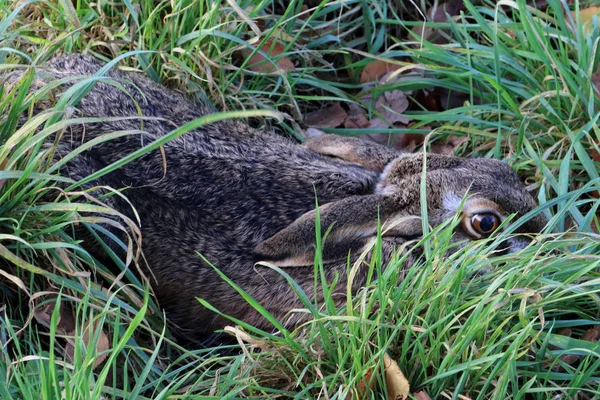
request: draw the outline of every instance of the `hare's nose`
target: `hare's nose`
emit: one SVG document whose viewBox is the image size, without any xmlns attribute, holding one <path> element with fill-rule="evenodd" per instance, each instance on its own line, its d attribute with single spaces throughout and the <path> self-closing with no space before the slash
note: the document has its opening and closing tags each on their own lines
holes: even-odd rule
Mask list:
<svg viewBox="0 0 600 400">
<path fill-rule="evenodd" d="M 502 241 L 499 245 L 497 249 L 498 255 L 505 254 L 515 253 L 520 251 L 527 247 L 531 243 L 532 239 L 525 235 L 519 235 L 517 236 L 513 236 Z"/>
</svg>

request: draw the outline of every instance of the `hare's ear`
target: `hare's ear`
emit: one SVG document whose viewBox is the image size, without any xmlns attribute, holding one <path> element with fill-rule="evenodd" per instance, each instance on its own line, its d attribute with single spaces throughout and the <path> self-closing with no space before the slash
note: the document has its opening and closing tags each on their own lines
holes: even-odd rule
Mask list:
<svg viewBox="0 0 600 400">
<path fill-rule="evenodd" d="M 317 153 L 342 159 L 349 162 L 360 165 L 366 168 L 377 171 L 382 171 L 388 163 L 402 153 L 371 141 L 366 140 L 355 137 L 347 137 L 329 134 L 306 141 L 305 146 Z"/>
<path fill-rule="evenodd" d="M 325 240 L 322 255 L 324 263 L 347 259 L 349 251 L 355 252 L 360 251 L 377 234 L 378 218 L 382 221 L 393 219 L 393 209 L 398 209 L 396 204 L 388 197 L 378 195 L 354 196 L 320 206 L 319 210 L 321 229 L 323 235 L 329 230 Z M 291 224 L 268 239 L 260 243 L 255 249 L 256 254 L 264 261 L 269 261 L 281 266 L 300 266 L 313 265 L 315 252 L 315 237 L 316 213 L 314 210 L 304 214 Z"/>
</svg>

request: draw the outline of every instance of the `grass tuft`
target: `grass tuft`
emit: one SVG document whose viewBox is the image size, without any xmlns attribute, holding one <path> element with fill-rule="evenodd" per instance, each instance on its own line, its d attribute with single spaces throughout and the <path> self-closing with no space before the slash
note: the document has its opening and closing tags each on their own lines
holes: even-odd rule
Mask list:
<svg viewBox="0 0 600 400">
<path fill-rule="evenodd" d="M 433 398 L 514 399 L 597 398 L 600 364 L 598 338 L 591 339 L 600 322 L 599 174 L 598 18 L 583 26 L 580 2 L 473 1 L 464 0 L 457 14 L 422 22 L 433 2 L 347 0 L 334 2 L 293 0 L 289 2 L 180 0 L 74 1 L 0 0 L 0 75 L 26 70 L 17 86 L 0 85 L 0 327 L 0 398 L 88 398 L 133 399 L 268 397 L 348 399 L 386 397 L 382 358 L 386 353 L 396 360 L 411 384 L 412 393 L 422 388 Z M 365 104 L 360 72 L 375 59 L 398 65 L 398 79 L 368 89 L 374 98 L 395 90 L 406 92 L 411 105 L 404 114 L 413 123 L 399 128 L 323 128 L 326 132 L 346 135 L 427 134 L 432 143 L 456 135 L 470 138 L 459 155 L 500 158 L 512 166 L 544 205 L 535 211 L 546 214 L 550 222 L 546 233 L 518 255 L 498 256 L 492 253 L 503 238 L 471 244 L 446 257 L 452 225 L 431 230 L 423 242 L 425 257 L 411 270 L 401 268 L 409 253 L 401 252 L 387 266 L 381 265 L 379 240 L 362 264 L 348 265 L 349 276 L 358 268 L 369 268 L 372 278 L 363 290 L 353 295 L 335 281 L 324 288 L 325 301 L 318 305 L 288 278 L 305 307 L 299 311 L 310 318 L 293 332 L 263 310 L 279 333 L 264 332 L 238 321 L 237 346 L 208 343 L 200 349 L 177 342 L 137 265 L 139 233 L 135 222 L 107 207 L 107 196 L 120 196 L 119 188 L 92 187 L 94 179 L 163 144 L 159 141 L 95 174 L 77 180 L 61 175 L 61 167 L 84 147 L 54 163 L 58 139 L 72 124 L 97 121 L 74 118 L 69 109 L 100 75 L 78 83 L 47 112 L 33 115 L 34 103 L 48 97 L 52 87 L 36 87 L 33 70 L 58 53 L 86 52 L 126 69 L 134 69 L 224 111 L 176 129 L 163 139 L 168 141 L 204 123 L 223 118 L 245 118 L 252 125 L 303 140 L 303 115 L 332 103 L 365 106 L 369 118 L 378 116 L 373 104 Z M 245 54 L 261 54 L 272 67 L 285 58 L 295 65 L 293 72 L 256 73 Z M 95 239 L 107 258 L 99 261 L 77 239 L 83 233 Z M 108 223 L 129 236 L 122 242 L 100 226 Z M 281 54 L 266 54 L 264 45 L 275 41 L 283 47 Z M 321 285 L 322 260 L 315 258 L 315 285 Z M 332 297 L 345 294 L 348 306 L 338 311 Z M 111 132 L 91 145 L 136 132 Z M 439 100 L 434 108 L 421 99 L 425 90 Z M 246 300 L 259 310 L 260 304 L 246 295 Z M 286 270 L 268 265 L 286 277 Z M 321 232 L 317 232 L 317 248 L 321 247 Z"/>
</svg>

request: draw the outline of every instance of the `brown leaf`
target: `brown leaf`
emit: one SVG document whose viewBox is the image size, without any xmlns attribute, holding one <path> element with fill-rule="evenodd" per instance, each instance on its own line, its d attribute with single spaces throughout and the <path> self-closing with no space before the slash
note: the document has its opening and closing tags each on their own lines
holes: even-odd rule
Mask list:
<svg viewBox="0 0 600 400">
<path fill-rule="evenodd" d="M 273 73 L 278 68 L 284 71 L 289 72 L 295 71 L 294 65 L 290 59 L 284 56 L 278 58 L 277 56 L 281 55 L 285 50 L 283 46 L 278 42 L 268 38 L 259 49 L 268 55 L 274 62 L 276 59 L 276 66 L 263 55 L 257 52 L 252 56 L 248 62 L 248 68 L 252 71 L 262 73 Z M 253 52 L 248 49 L 244 49 L 242 52 L 246 58 Z"/>
<path fill-rule="evenodd" d="M 409 123 L 411 119 L 401 115 L 399 115 L 409 107 L 409 102 L 404 92 L 397 90 L 389 91 L 378 97 L 375 103 L 375 110 L 379 112 L 381 117 L 372 118 L 370 126 L 372 128 L 387 128 L 397 123 L 405 125 Z"/>
<path fill-rule="evenodd" d="M 445 31 L 440 29 L 424 26 L 426 22 L 447 22 L 447 13 L 450 17 L 454 17 L 460 15 L 460 11 L 466 10 L 463 0 L 451 0 L 437 5 L 437 7 L 431 7 L 426 11 L 427 20 L 418 25 L 414 26 L 412 30 L 417 36 L 421 37 L 425 40 L 430 41 L 436 44 L 444 44 L 448 43 L 448 40 L 438 33 Z"/>
<path fill-rule="evenodd" d="M 592 328 L 587 329 L 584 333 L 582 337 L 582 340 L 593 342 L 597 342 L 600 338 L 600 326 L 597 325 Z"/>
<path fill-rule="evenodd" d="M 425 139 L 425 135 L 419 134 L 404 134 L 399 136 L 394 146 L 396 149 L 403 150 L 410 152 L 414 151 L 415 149 L 423 143 Z"/>
<path fill-rule="evenodd" d="M 591 79 L 593 84 L 598 91 L 600 91 L 600 70 L 596 70 L 592 75 Z"/>
<path fill-rule="evenodd" d="M 304 20 L 306 19 L 311 15 L 307 12 L 309 9 L 308 5 L 304 4 L 302 4 L 300 11 L 300 12 L 297 16 L 297 18 L 300 20 Z"/>
<path fill-rule="evenodd" d="M 99 324 L 95 323 L 91 333 L 89 329 L 92 325 L 88 325 L 80 337 L 75 336 L 75 330 L 66 333 L 68 337 L 65 349 L 65 358 L 71 361 L 74 359 L 75 351 L 75 342 L 81 339 L 87 349 L 90 339 L 94 339 L 95 332 Z M 95 368 L 102 364 L 109 354 L 105 352 L 110 349 L 110 341 L 104 331 L 101 331 L 97 342 L 96 343 L 96 357 L 93 366 Z"/>
<path fill-rule="evenodd" d="M 75 336 L 76 332 L 76 328 L 74 315 L 65 305 L 61 305 L 59 312 L 59 316 L 56 328 L 56 333 L 61 336 L 65 337 L 67 342 L 64 348 L 64 358 L 69 361 L 73 361 L 75 352 L 75 341 L 82 340 L 86 348 L 89 345 L 90 335 L 95 336 L 94 332 L 90 333 L 89 329 L 91 325 L 88 325 L 81 336 Z M 101 330 L 99 338 L 96 344 L 96 357 L 94 363 L 94 368 L 100 365 L 109 355 L 105 352 L 110 349 L 110 342 L 105 332 Z M 51 319 L 55 308 L 55 303 L 51 303 L 34 312 L 34 317 L 36 321 L 47 328 L 50 328 Z M 97 323 L 92 330 L 97 330 Z"/>
<path fill-rule="evenodd" d="M 365 140 L 370 140 L 376 143 L 394 148 L 406 152 L 413 152 L 418 146 L 422 144 L 425 138 L 425 135 L 417 134 L 401 134 L 379 133 L 364 135 Z"/>
<path fill-rule="evenodd" d="M 432 400 L 431 398 L 425 390 L 421 390 L 421 391 L 413 393 L 413 397 L 418 400 Z"/>
<path fill-rule="evenodd" d="M 410 391 L 410 386 L 408 381 L 400 369 L 397 363 L 386 353 L 383 360 L 385 371 L 385 378 L 388 396 L 389 400 L 405 399 L 408 395 Z"/>
<path fill-rule="evenodd" d="M 352 393 L 349 393 L 346 397 L 347 400 L 354 398 L 362 399 L 366 397 L 369 391 L 372 391 L 376 382 L 373 378 L 371 370 L 367 370 L 364 376 L 358 383 L 356 387 L 354 393 L 358 396 L 352 396 Z"/>
<path fill-rule="evenodd" d="M 432 91 L 424 90 L 420 90 L 416 92 L 415 98 L 416 102 L 429 111 L 433 112 L 437 112 L 442 111 L 441 105 L 439 103 L 439 96 L 436 92 Z"/>
<path fill-rule="evenodd" d="M 350 129 L 361 129 L 366 128 L 370 126 L 370 121 L 368 120 L 364 114 L 355 114 L 351 115 L 348 115 L 348 116 L 344 122 L 344 127 Z"/>
<path fill-rule="evenodd" d="M 591 157 L 594 162 L 600 162 L 600 152 L 593 147 L 592 150 Z M 593 191 L 591 194 L 593 197 L 600 198 L 600 190 L 598 191 Z M 600 91 L 600 87 L 598 86 L 598 82 L 594 82 L 594 83 Z M 600 147 L 600 142 L 596 144 L 598 145 L 596 146 Z M 600 75 L 598 78 L 599 82 L 600 80 Z"/>
<path fill-rule="evenodd" d="M 339 103 L 334 103 L 333 105 L 316 111 L 311 112 L 305 115 L 304 120 L 305 124 L 312 127 L 323 128 L 335 128 L 343 124 L 347 117 L 346 111 L 341 107 Z"/>
<path fill-rule="evenodd" d="M 68 334 L 66 333 L 75 330 L 75 321 L 72 313 L 68 312 L 65 307 L 61 306 L 59 313 L 56 330 L 58 334 L 63 335 Z M 34 317 L 38 323 L 42 325 L 47 328 L 50 328 L 51 319 L 55 308 L 55 303 L 51 303 L 38 310 L 34 311 Z"/>
<path fill-rule="evenodd" d="M 0 170 L 4 170 L 8 162 L 7 158 L 0 163 Z M 2 188 L 5 184 L 7 180 L 6 179 L 2 179 L 1 181 L 0 179 L 0 188 Z"/>
<path fill-rule="evenodd" d="M 443 155 L 453 155 L 458 147 L 464 143 L 468 142 L 468 137 L 462 137 L 451 135 L 447 138 L 445 143 L 439 142 L 435 142 L 431 144 L 430 149 L 431 152 Z"/>
<path fill-rule="evenodd" d="M 365 67 L 361 73 L 360 79 L 360 83 L 362 84 L 376 81 L 388 73 L 396 70 L 400 68 L 400 65 L 395 64 L 381 60 L 374 60 L 365 66 Z"/>
<path fill-rule="evenodd" d="M 600 338 L 600 326 L 597 325 L 593 327 L 586 330 L 580 339 L 583 340 L 593 342 L 597 342 Z M 566 354 L 560 356 L 561 361 L 566 364 L 571 365 L 580 359 L 580 355 Z M 569 337 L 571 337 L 572 333 L 571 329 L 567 328 L 563 328 L 557 332 L 557 334 Z M 552 369 L 556 371 L 559 371 L 563 369 L 559 364 L 555 364 Z M 552 345 L 548 347 L 552 350 L 560 349 L 557 347 Z"/>
<path fill-rule="evenodd" d="M 459 16 L 461 11 L 466 10 L 463 0 L 450 0 L 446 2 L 438 5 L 434 12 L 433 8 L 429 10 L 428 14 L 434 22 L 447 22 L 447 13 L 450 17 Z"/>
<path fill-rule="evenodd" d="M 600 162 L 600 152 L 594 149 L 592 152 L 591 158 L 596 162 Z M 600 147 L 600 144 L 599 145 Z"/>
</svg>

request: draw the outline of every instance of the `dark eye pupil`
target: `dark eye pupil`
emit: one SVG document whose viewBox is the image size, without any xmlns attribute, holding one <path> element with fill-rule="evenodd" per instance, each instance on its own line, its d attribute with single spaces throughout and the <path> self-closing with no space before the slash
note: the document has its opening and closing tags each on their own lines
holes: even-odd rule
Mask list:
<svg viewBox="0 0 600 400">
<path fill-rule="evenodd" d="M 480 221 L 480 227 L 481 231 L 485 232 L 489 232 L 493 230 L 495 226 L 495 218 L 492 216 L 484 216 Z"/>
</svg>

